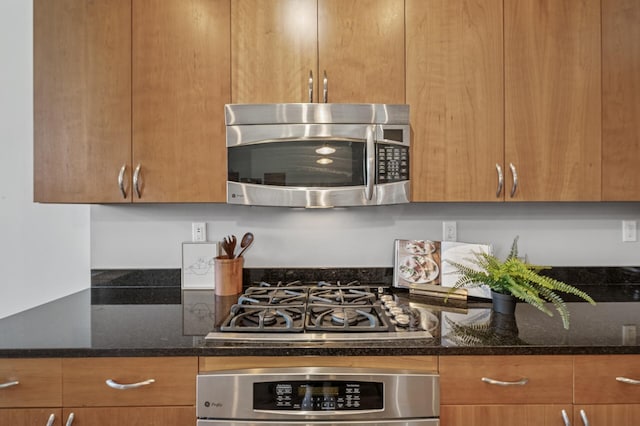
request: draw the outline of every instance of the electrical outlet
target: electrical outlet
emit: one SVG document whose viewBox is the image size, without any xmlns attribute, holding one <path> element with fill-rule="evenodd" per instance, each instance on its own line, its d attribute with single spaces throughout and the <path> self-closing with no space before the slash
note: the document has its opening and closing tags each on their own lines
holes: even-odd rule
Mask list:
<svg viewBox="0 0 640 426">
<path fill-rule="evenodd" d="M 443 222 L 443 235 L 442 237 L 443 241 L 457 241 L 457 226 L 455 221 L 447 221 Z"/>
<path fill-rule="evenodd" d="M 637 329 L 636 325 L 622 325 L 622 345 L 637 345 Z"/>
<path fill-rule="evenodd" d="M 622 220 L 622 242 L 637 242 L 637 229 L 635 220 Z"/>
<path fill-rule="evenodd" d="M 195 242 L 202 242 L 206 241 L 206 223 L 204 222 L 197 222 L 192 223 L 192 241 Z"/>
</svg>

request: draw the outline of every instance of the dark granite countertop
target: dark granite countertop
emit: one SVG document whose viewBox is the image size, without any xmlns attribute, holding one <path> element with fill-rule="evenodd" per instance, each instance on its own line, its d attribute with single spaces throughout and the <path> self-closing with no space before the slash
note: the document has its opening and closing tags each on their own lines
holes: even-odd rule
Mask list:
<svg viewBox="0 0 640 426">
<path fill-rule="evenodd" d="M 235 297 L 216 297 L 211 290 L 180 290 L 180 270 L 132 271 L 96 271 L 93 275 L 91 288 L 0 320 L 0 357 L 183 356 L 232 356 L 377 355 L 544 354 L 640 354 L 640 337 L 634 342 L 623 342 L 623 326 L 630 325 L 640 328 L 640 268 L 577 268 L 571 273 L 570 268 L 554 268 L 562 279 L 587 291 L 598 301 L 596 306 L 576 301 L 567 302 L 572 320 L 570 330 L 565 330 L 557 313 L 551 318 L 526 304 L 518 304 L 515 317 L 505 317 L 492 312 L 488 303 L 471 301 L 461 306 L 442 305 L 423 299 L 410 298 L 405 292 L 395 295 L 421 309 L 429 311 L 436 320 L 431 322 L 433 339 L 373 342 L 287 342 L 281 343 L 237 342 L 205 342 L 204 337 L 225 317 Z M 385 267 L 378 270 L 350 270 L 355 278 L 367 282 L 388 283 L 389 272 Z M 281 270 L 245 270 L 245 284 L 249 285 L 265 276 L 276 280 L 281 275 L 286 279 L 291 273 Z M 309 269 L 310 280 L 318 278 Z"/>
</svg>

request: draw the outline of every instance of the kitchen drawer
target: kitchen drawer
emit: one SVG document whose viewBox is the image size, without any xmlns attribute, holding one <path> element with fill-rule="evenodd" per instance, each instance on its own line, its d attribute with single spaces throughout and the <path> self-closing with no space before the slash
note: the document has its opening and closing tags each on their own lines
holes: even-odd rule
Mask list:
<svg viewBox="0 0 640 426">
<path fill-rule="evenodd" d="M 18 384 L 0 389 L 0 407 L 62 407 L 62 386 L 61 359 L 0 359 L 0 384 L 7 384 L 17 380 Z"/>
<path fill-rule="evenodd" d="M 442 404 L 560 404 L 572 402 L 573 358 L 565 356 L 442 356 L 439 367 Z M 504 385 L 486 383 L 485 379 L 513 383 L 526 380 L 526 384 Z"/>
<path fill-rule="evenodd" d="M 63 398 L 64 406 L 112 406 L 195 405 L 195 384 L 197 372 L 197 357 L 175 357 L 129 358 L 84 358 L 63 360 Z M 126 385 L 135 384 L 153 379 L 154 383 L 126 389 L 114 389 L 105 383 L 110 379 L 118 384 Z"/>
<path fill-rule="evenodd" d="M 581 404 L 604 403 L 614 403 L 618 404 L 631 403 L 640 404 L 640 355 L 598 355 L 596 356 L 575 356 L 575 402 Z M 615 379 L 619 377 L 635 380 L 638 384 L 629 384 Z"/>
</svg>

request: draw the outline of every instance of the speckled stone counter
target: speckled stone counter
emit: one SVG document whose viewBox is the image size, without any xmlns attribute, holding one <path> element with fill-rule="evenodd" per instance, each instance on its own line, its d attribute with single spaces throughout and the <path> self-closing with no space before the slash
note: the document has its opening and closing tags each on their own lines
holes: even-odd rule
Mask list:
<svg viewBox="0 0 640 426">
<path fill-rule="evenodd" d="M 634 325 L 640 330 L 640 268 L 575 268 L 574 274 L 566 275 L 569 268 L 554 268 L 554 272 L 564 280 L 584 289 L 597 300 L 597 307 L 581 302 L 568 302 L 571 319 L 570 330 L 564 330 L 558 314 L 549 317 L 526 304 L 518 304 L 515 317 L 506 317 L 493 313 L 487 302 L 472 302 L 459 306 L 442 305 L 423 299 L 410 298 L 405 292 L 396 294 L 402 301 L 429 312 L 435 320 L 430 323 L 433 339 L 415 340 L 395 340 L 379 342 L 296 342 L 273 343 L 247 342 L 208 342 L 203 338 L 225 318 L 236 297 L 217 297 L 209 290 L 180 290 L 180 270 L 136 271 L 95 271 L 91 288 L 0 320 L 0 357 L 175 356 L 274 356 L 333 355 L 337 356 L 495 354 L 640 354 L 640 337 L 634 341 L 623 341 L 622 328 L 626 325 Z M 388 269 L 351 270 L 355 278 L 367 282 L 385 283 L 389 276 Z M 245 270 L 245 285 L 249 285 L 265 276 L 283 275 L 286 279 L 288 272 L 272 270 Z"/>
</svg>

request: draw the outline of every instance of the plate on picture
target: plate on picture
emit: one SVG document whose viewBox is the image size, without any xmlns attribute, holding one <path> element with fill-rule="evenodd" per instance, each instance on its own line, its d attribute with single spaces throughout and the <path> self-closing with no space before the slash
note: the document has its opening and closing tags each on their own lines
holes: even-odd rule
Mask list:
<svg viewBox="0 0 640 426">
<path fill-rule="evenodd" d="M 415 255 L 417 256 L 411 256 L 404 258 L 399 266 L 399 272 L 401 277 L 407 281 L 418 284 L 431 282 L 437 278 L 439 273 L 439 268 L 435 261 L 429 257 Z"/>
</svg>

